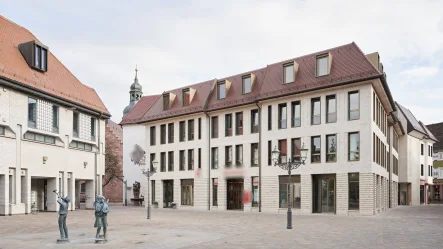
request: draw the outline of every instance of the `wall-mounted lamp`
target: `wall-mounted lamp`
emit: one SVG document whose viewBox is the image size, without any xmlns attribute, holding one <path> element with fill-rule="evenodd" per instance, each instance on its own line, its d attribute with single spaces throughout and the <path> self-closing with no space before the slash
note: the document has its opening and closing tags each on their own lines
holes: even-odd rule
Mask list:
<svg viewBox="0 0 443 249">
<path fill-rule="evenodd" d="M 46 157 L 45 155 L 43 158 L 43 164 L 46 164 L 46 162 L 48 159 L 47 155 Z"/>
<path fill-rule="evenodd" d="M 84 163 L 84 167 L 85 169 L 88 163 L 85 161 Z"/>
</svg>

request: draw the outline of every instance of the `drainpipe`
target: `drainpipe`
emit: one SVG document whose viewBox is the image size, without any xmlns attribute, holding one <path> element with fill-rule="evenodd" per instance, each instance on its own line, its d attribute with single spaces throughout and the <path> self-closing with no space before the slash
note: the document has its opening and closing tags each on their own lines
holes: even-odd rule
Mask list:
<svg viewBox="0 0 443 249">
<path fill-rule="evenodd" d="M 208 112 L 204 112 L 207 118 L 208 128 L 207 127 L 208 133 L 208 165 L 208 210 L 210 210 L 211 202 L 211 195 L 210 191 L 211 183 L 211 162 L 210 164 L 211 154 L 210 143 L 211 139 L 210 132 L 210 116 L 206 113 Z"/>
<path fill-rule="evenodd" d="M 393 126 L 388 126 L 387 132 L 388 138 L 387 137 L 388 145 L 389 151 L 388 149 L 389 154 L 389 158 L 388 162 L 389 168 L 388 177 L 389 175 L 388 193 L 389 198 L 388 202 L 389 204 L 389 208 L 392 208 L 391 197 L 391 179 L 392 181 L 391 173 L 393 169 L 392 170 L 391 158 L 393 158 L 391 146 L 390 135 L 391 132 L 390 129 Z"/>
<path fill-rule="evenodd" d="M 261 120 L 262 116 L 261 113 L 262 109 L 261 108 L 258 104 L 258 101 L 254 103 L 257 105 L 257 106 L 259 110 L 258 127 L 259 138 L 258 147 L 259 155 L 258 159 L 259 169 L 259 212 L 263 211 L 262 210 L 261 206 L 262 207 L 261 203 L 262 197 L 261 198 L 262 192 L 261 188 L 262 184 L 262 173 L 261 154 L 261 143 L 262 145 L 261 138 Z"/>
<path fill-rule="evenodd" d="M 101 138 L 100 133 L 100 121 L 103 115 L 103 112 L 100 112 L 100 115 L 98 119 L 97 131 L 97 135 L 98 147 L 99 148 L 97 153 L 95 153 L 95 164 L 94 179 L 96 179 L 95 182 L 95 191 L 94 202 L 98 192 L 98 188 L 100 188 L 101 186 L 101 182 L 97 179 L 98 157 L 100 154 L 101 150 L 100 145 L 101 145 L 100 138 Z M 100 187 L 97 185 L 97 181 L 100 183 Z"/>
</svg>

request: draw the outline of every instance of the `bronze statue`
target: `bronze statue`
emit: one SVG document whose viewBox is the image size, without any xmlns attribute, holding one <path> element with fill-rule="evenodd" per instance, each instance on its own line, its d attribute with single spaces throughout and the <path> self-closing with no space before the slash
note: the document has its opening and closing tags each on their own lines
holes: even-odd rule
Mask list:
<svg viewBox="0 0 443 249">
<path fill-rule="evenodd" d="M 68 205 L 70 201 L 70 199 L 68 196 L 64 197 L 59 196 L 59 195 L 56 190 L 52 191 L 58 196 L 57 202 L 60 204 L 59 209 L 59 221 L 58 219 L 60 234 L 61 238 L 56 241 L 61 242 L 69 242 L 68 232 L 68 228 L 66 224 L 66 222 L 68 211 Z"/>
<path fill-rule="evenodd" d="M 97 229 L 96 239 L 98 239 L 101 237 L 99 236 L 101 228 L 103 228 L 103 236 L 106 241 L 107 237 L 107 215 L 110 210 L 109 209 L 108 203 L 109 202 L 105 201 L 105 197 L 98 195 L 94 203 L 95 215 L 96 220 L 95 221 L 94 227 L 98 228 Z"/>
</svg>

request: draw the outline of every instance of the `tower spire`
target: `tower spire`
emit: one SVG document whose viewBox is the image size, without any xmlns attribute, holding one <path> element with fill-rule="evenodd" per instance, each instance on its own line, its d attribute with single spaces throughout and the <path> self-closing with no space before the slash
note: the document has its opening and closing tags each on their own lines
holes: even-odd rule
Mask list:
<svg viewBox="0 0 443 249">
<path fill-rule="evenodd" d="M 135 73 L 136 71 L 135 78 L 136 79 L 137 79 L 137 75 L 138 71 L 137 65 L 136 63 Z"/>
</svg>

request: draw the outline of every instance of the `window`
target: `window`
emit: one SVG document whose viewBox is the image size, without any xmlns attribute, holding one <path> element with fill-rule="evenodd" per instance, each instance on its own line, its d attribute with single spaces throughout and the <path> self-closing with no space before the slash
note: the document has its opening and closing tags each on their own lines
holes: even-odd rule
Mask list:
<svg viewBox="0 0 443 249">
<path fill-rule="evenodd" d="M 212 155 L 211 166 L 212 169 L 218 169 L 218 149 L 217 147 L 213 147 L 211 150 L 212 153 L 210 154 Z"/>
<path fill-rule="evenodd" d="M 258 148 L 258 143 L 252 143 L 251 146 L 251 167 L 255 167 L 258 166 L 259 161 Z"/>
<path fill-rule="evenodd" d="M 219 82 L 217 85 L 217 99 L 225 99 L 226 97 L 226 83 L 224 82 Z"/>
<path fill-rule="evenodd" d="M 225 165 L 226 167 L 230 167 L 232 164 L 232 146 L 226 146 L 225 149 Z"/>
<path fill-rule="evenodd" d="M 168 126 L 168 143 L 174 143 L 174 123 L 169 123 Z"/>
<path fill-rule="evenodd" d="M 52 107 L 52 129 L 54 133 L 58 133 L 59 129 L 59 107 L 54 105 Z M 95 131 L 95 126 L 93 126 L 92 125 L 92 118 L 91 121 L 91 134 L 94 127 L 94 133 Z M 93 135 L 92 133 L 91 136 Z"/>
<path fill-rule="evenodd" d="M 422 143 L 421 146 L 421 155 L 424 155 L 424 147 Z"/>
<path fill-rule="evenodd" d="M 422 163 L 421 166 L 421 176 L 424 176 L 424 167 Z"/>
<path fill-rule="evenodd" d="M 225 135 L 226 137 L 231 136 L 232 136 L 232 114 L 226 114 L 225 117 Z"/>
<path fill-rule="evenodd" d="M 358 161 L 359 159 L 359 133 L 357 132 L 353 133 L 349 133 L 348 135 L 349 137 L 348 141 L 349 151 L 349 159 L 347 160 L 354 161 Z"/>
<path fill-rule="evenodd" d="M 313 98 L 315 99 L 311 99 L 311 123 L 312 125 L 316 125 L 321 123 L 321 115 L 320 98 Z"/>
<path fill-rule="evenodd" d="M 268 142 L 268 156 L 267 154 L 268 162 L 268 166 L 272 166 L 272 142 L 270 139 Z"/>
<path fill-rule="evenodd" d="M 198 138 L 200 141 L 201 137 L 201 118 L 198 118 Z"/>
<path fill-rule="evenodd" d="M 317 137 L 311 137 L 311 163 L 320 163 L 321 161 L 321 140 L 320 136 L 315 136 Z"/>
<path fill-rule="evenodd" d="M 251 77 L 249 76 L 244 76 L 242 79 L 242 84 L 243 94 L 246 94 L 251 92 L 252 85 L 251 84 Z"/>
<path fill-rule="evenodd" d="M 268 108 L 268 130 L 272 130 L 272 105 L 269 105 Z"/>
<path fill-rule="evenodd" d="M 279 129 L 286 129 L 287 127 L 287 107 L 285 102 L 284 104 L 279 104 L 278 107 L 279 114 L 278 112 L 279 118 L 279 124 L 278 122 Z"/>
<path fill-rule="evenodd" d="M 201 169 L 201 148 L 199 148 L 198 151 L 198 168 Z"/>
<path fill-rule="evenodd" d="M 185 141 L 185 125 L 186 127 L 185 121 L 180 121 L 179 124 L 179 141 L 181 142 Z"/>
<path fill-rule="evenodd" d="M 179 153 L 179 169 L 180 171 L 184 171 L 185 169 L 185 150 L 180 150 Z"/>
<path fill-rule="evenodd" d="M 259 201 L 259 178 L 257 177 L 252 177 L 252 207 L 258 207 Z"/>
<path fill-rule="evenodd" d="M 216 116 L 212 117 L 211 118 L 211 123 L 212 129 L 211 138 L 218 138 L 218 117 Z"/>
<path fill-rule="evenodd" d="M 218 206 L 218 178 L 213 178 L 212 181 L 212 205 L 214 206 Z"/>
<path fill-rule="evenodd" d="M 165 144 L 166 142 L 166 125 L 164 124 L 160 126 L 161 136 L 160 144 L 161 142 L 161 144 Z"/>
<path fill-rule="evenodd" d="M 27 132 L 23 135 L 25 139 L 39 142 L 51 144 L 55 144 L 55 137 L 50 136 L 36 133 L 31 132 Z M 4 135 L 5 128 L 4 127 L 0 127 L 0 134 L 2 134 Z M 79 148 L 84 150 L 85 149 L 84 147 L 84 143 L 81 143 L 83 146 L 80 146 Z M 78 147 L 76 146 L 69 146 L 72 147 Z M 91 149 L 89 150 L 92 150 L 92 146 Z M 88 145 L 90 146 L 89 143 Z M 3 133 L 2 131 L 3 129 Z"/>
<path fill-rule="evenodd" d="M 258 131 L 258 126 L 259 122 L 258 111 L 256 108 L 255 110 L 251 110 L 251 133 L 257 133 Z"/>
<path fill-rule="evenodd" d="M 195 150 L 192 149 L 188 150 L 188 170 L 194 170 L 194 151 Z"/>
<path fill-rule="evenodd" d="M 79 135 L 79 114 L 75 112 L 73 114 L 73 137 L 77 137 L 78 139 Z"/>
<path fill-rule="evenodd" d="M 278 149 L 280 152 L 279 164 L 280 163 L 286 163 L 287 161 L 287 140 L 285 139 L 281 140 L 278 140 Z"/>
<path fill-rule="evenodd" d="M 161 152 L 160 155 L 160 171 L 162 172 L 166 172 L 166 154 L 165 152 Z"/>
<path fill-rule="evenodd" d="M 359 173 L 349 173 L 348 176 L 349 195 L 348 208 L 350 210 L 358 210 L 359 208 Z"/>
<path fill-rule="evenodd" d="M 294 65 L 292 62 L 291 64 L 287 64 L 283 66 L 284 68 L 284 84 L 290 83 L 294 82 Z"/>
<path fill-rule="evenodd" d="M 234 115 L 236 115 L 236 135 L 243 135 L 243 112 L 238 112 Z"/>
<path fill-rule="evenodd" d="M 394 130 L 393 137 L 393 148 L 398 151 L 398 136 L 396 132 Z"/>
<path fill-rule="evenodd" d="M 182 95 L 183 93 L 182 97 L 183 101 L 183 106 L 189 105 L 190 103 L 190 89 L 188 88 L 186 89 L 184 89 Z"/>
<path fill-rule="evenodd" d="M 243 146 L 241 145 L 236 145 L 236 166 L 238 167 L 243 165 Z"/>
<path fill-rule="evenodd" d="M 0 127 L 0 135 L 5 135 L 5 128 L 1 126 Z"/>
<path fill-rule="evenodd" d="M 325 54 L 327 55 L 321 55 L 317 56 L 316 61 L 316 76 L 318 77 L 326 75 L 330 74 L 329 73 L 329 55 Z"/>
<path fill-rule="evenodd" d="M 72 141 L 69 145 L 70 148 L 78 149 L 88 151 L 92 151 L 92 145 L 90 144 L 85 143 L 76 141 Z M 45 142 L 50 143 L 55 143 L 55 139 L 55 138 L 50 140 L 52 141 L 50 142 L 45 141 Z M 35 137 L 38 139 L 38 136 Z M 26 133 L 25 136 L 26 138 Z M 46 136 L 45 139 L 46 141 Z M 54 142 L 52 142 L 53 140 Z"/>
<path fill-rule="evenodd" d="M 326 122 L 329 123 L 333 123 L 337 121 L 336 104 L 336 95 L 328 95 L 330 96 L 326 96 L 326 118 Z"/>
<path fill-rule="evenodd" d="M 187 205 L 192 206 L 193 204 L 193 200 L 194 180 L 192 179 L 182 179 L 181 182 L 181 205 Z"/>
<path fill-rule="evenodd" d="M 349 110 L 348 117 L 349 120 L 355 120 L 359 119 L 359 93 L 358 91 L 348 92 L 348 106 Z"/>
<path fill-rule="evenodd" d="M 293 208 L 298 209 L 300 209 L 301 199 L 301 191 L 300 176 L 298 175 L 292 175 L 289 183 L 288 175 L 283 175 L 285 176 L 279 176 L 279 208 L 287 208 L 288 204 L 288 195 L 289 189 L 291 192 L 291 200 L 293 204 Z"/>
<path fill-rule="evenodd" d="M 300 127 L 301 125 L 301 106 L 300 101 L 296 101 L 291 103 L 292 115 L 292 121 L 291 123 L 292 127 Z"/>
<path fill-rule="evenodd" d="M 373 135 L 373 162 L 376 162 L 376 136 L 374 132 Z"/>
<path fill-rule="evenodd" d="M 190 141 L 194 140 L 194 120 L 192 119 L 190 120 L 188 120 L 188 141 Z"/>
<path fill-rule="evenodd" d="M 81 183 L 81 188 L 80 192 L 82 193 L 86 193 L 86 183 Z"/>
<path fill-rule="evenodd" d="M 326 162 L 336 162 L 337 158 L 337 149 L 336 136 L 335 134 L 333 135 L 327 135 L 326 137 L 327 147 Z"/>
<path fill-rule="evenodd" d="M 150 171 L 154 171 L 153 164 L 154 159 L 155 161 L 155 153 L 151 153 L 150 156 Z"/>
<path fill-rule="evenodd" d="M 300 152 L 301 144 L 301 139 L 299 138 L 295 138 L 291 139 L 292 150 L 291 151 L 291 160 L 292 162 L 296 162 L 300 161 L 300 156 L 301 156 Z"/>
<path fill-rule="evenodd" d="M 35 128 L 36 128 L 37 108 L 37 103 L 36 99 L 30 98 L 28 98 L 28 127 Z"/>
<path fill-rule="evenodd" d="M 428 145 L 428 156 L 431 156 L 431 152 L 430 145 Z"/>
<path fill-rule="evenodd" d="M 163 110 L 167 110 L 169 109 L 170 101 L 170 97 L 169 93 L 165 94 L 163 96 Z"/>
<path fill-rule="evenodd" d="M 34 68 L 38 69 L 42 71 L 47 71 L 47 49 L 40 46 L 36 44 L 34 44 L 34 65 L 33 63 Z"/>
<path fill-rule="evenodd" d="M 174 151 L 170 151 L 169 153 L 168 151 L 168 171 L 170 172 L 174 171 Z"/>
<path fill-rule="evenodd" d="M 90 136 L 92 141 L 95 141 L 95 137 L 96 127 L 95 129 L 96 124 L 96 120 L 95 118 L 91 118 L 90 120 L 91 132 Z"/>
<path fill-rule="evenodd" d="M 155 201 L 155 180 L 151 180 L 151 203 L 154 203 Z"/>
<path fill-rule="evenodd" d="M 150 129 L 150 145 L 153 146 L 156 144 L 156 133 L 155 135 L 156 131 L 155 126 L 151 126 Z"/>
</svg>

